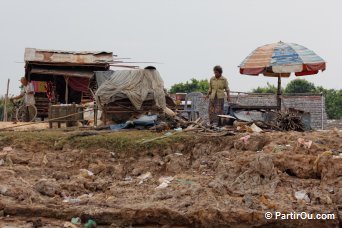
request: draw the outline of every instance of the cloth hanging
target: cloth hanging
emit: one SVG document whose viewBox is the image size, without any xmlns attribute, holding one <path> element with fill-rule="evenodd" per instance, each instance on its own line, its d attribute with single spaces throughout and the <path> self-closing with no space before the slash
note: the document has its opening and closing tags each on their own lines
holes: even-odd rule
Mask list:
<svg viewBox="0 0 342 228">
<path fill-rule="evenodd" d="M 55 86 L 53 82 L 49 81 L 47 83 L 46 81 L 45 88 L 47 97 L 49 101 L 50 102 L 54 100 L 55 100 Z"/>
<path fill-rule="evenodd" d="M 39 92 L 43 93 L 46 92 L 46 82 L 44 81 L 31 81 L 32 84 L 34 88 L 34 92 L 40 93 Z"/>
<path fill-rule="evenodd" d="M 88 87 L 89 85 L 89 80 L 88 78 L 74 77 L 69 77 L 68 85 L 75 91 L 82 92 L 86 92 L 90 89 Z"/>
</svg>

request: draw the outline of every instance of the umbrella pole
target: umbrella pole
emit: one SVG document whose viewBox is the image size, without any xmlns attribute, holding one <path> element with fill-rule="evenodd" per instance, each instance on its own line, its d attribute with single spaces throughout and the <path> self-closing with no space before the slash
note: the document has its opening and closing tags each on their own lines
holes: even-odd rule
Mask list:
<svg viewBox="0 0 342 228">
<path fill-rule="evenodd" d="M 280 111 L 281 109 L 281 76 L 278 76 L 278 82 L 277 97 L 277 106 Z"/>
</svg>

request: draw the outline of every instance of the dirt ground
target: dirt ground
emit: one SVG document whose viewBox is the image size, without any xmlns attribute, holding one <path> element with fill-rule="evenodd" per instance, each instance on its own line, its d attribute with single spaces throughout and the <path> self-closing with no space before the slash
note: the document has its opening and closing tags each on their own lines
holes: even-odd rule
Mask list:
<svg viewBox="0 0 342 228">
<path fill-rule="evenodd" d="M 48 129 L 49 126 L 47 122 L 33 123 L 17 122 L 19 123 L 9 122 L 0 122 L 0 130 L 5 129 L 16 131 L 28 131 L 37 130 Z"/>
<path fill-rule="evenodd" d="M 45 130 L 37 132 L 0 132 L 0 227 L 82 227 L 90 219 L 96 221 L 98 227 L 244 227 L 317 227 L 342 227 L 342 132 L 337 130 L 309 132 L 268 132 L 248 135 L 243 133 L 233 136 L 210 137 L 192 133 L 179 133 L 158 139 L 162 134 L 138 131 L 114 133 L 84 132 L 66 132 L 59 130 Z M 288 213 L 292 212 L 323 213 L 333 213 L 336 218 L 329 220 L 286 220 L 265 219 L 265 212 L 274 212 Z M 82 225 L 70 225 L 71 218 L 80 217 Z"/>
</svg>

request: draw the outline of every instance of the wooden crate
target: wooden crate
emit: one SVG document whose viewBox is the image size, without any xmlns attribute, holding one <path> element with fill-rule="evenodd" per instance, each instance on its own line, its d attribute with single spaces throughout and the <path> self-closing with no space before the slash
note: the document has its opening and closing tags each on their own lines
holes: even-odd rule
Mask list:
<svg viewBox="0 0 342 228">
<path fill-rule="evenodd" d="M 60 129 L 61 123 L 66 123 L 68 127 L 69 126 L 74 126 L 76 125 L 78 121 L 80 121 L 84 120 L 83 113 L 84 107 L 80 105 L 72 104 L 62 104 L 58 105 L 49 105 L 49 116 L 48 114 L 49 120 L 49 127 L 52 128 L 52 125 L 55 121 L 57 124 Z"/>
</svg>

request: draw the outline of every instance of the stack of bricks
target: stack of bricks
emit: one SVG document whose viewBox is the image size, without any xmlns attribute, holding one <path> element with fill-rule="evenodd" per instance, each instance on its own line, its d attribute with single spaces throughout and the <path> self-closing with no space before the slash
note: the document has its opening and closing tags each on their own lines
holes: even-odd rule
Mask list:
<svg viewBox="0 0 342 228">
<path fill-rule="evenodd" d="M 304 96 L 282 96 L 282 109 L 292 108 L 311 113 L 311 127 L 314 129 L 324 129 L 327 123 L 327 116 L 326 114 L 324 97 L 317 95 L 310 95 Z M 234 103 L 245 106 L 276 106 L 277 102 L 276 95 L 260 94 L 243 94 L 239 95 L 235 95 L 231 96 L 231 102 Z M 198 107 L 201 107 L 199 111 L 201 118 L 208 121 L 208 100 L 203 99 Z"/>
</svg>

